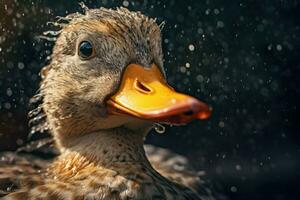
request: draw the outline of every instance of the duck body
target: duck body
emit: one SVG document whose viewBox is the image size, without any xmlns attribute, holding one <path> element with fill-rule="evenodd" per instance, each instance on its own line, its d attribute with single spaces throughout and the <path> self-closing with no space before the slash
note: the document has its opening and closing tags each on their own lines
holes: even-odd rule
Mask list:
<svg viewBox="0 0 300 200">
<path fill-rule="evenodd" d="M 200 189 L 202 186 L 196 171 L 182 170 L 175 169 L 177 165 L 183 167 L 187 162 L 177 155 L 173 155 L 165 150 L 156 147 L 146 146 L 147 156 L 143 148 L 137 148 L 142 141 L 138 141 L 133 140 L 131 133 L 125 137 L 124 130 L 120 131 L 116 130 L 116 141 L 112 140 L 113 133 L 109 132 L 107 136 L 111 141 L 111 146 L 103 149 L 97 149 L 102 140 L 106 141 L 101 132 L 100 142 L 97 137 L 86 136 L 93 139 L 88 144 L 89 148 L 85 149 L 80 153 L 77 149 L 73 151 L 67 150 L 63 152 L 52 162 L 47 162 L 31 157 L 22 157 L 18 160 L 14 162 L 8 160 L 5 167 L 0 168 L 0 186 L 4 179 L 6 182 L 5 186 L 10 187 L 10 194 L 4 197 L 4 199 L 97 199 L 114 199 L 119 200 L 127 199 L 213 199 L 209 190 L 202 192 L 202 198 L 197 193 L 194 189 L 187 188 L 189 186 L 196 187 L 198 183 Z M 101 153 L 100 160 L 96 157 L 91 158 L 84 153 L 91 150 L 90 147 Z M 152 151 L 165 151 L 165 155 L 160 155 Z M 170 164 L 159 168 L 160 162 L 168 163 Z M 126 139 L 130 138 L 131 142 L 124 142 L 120 138 Z M 14 177 L 14 180 L 7 181 L 7 177 L 11 178 Z M 104 165 L 103 158 L 107 159 Z M 147 157 L 149 157 L 152 162 L 150 163 Z M 97 132 L 91 134 L 100 135 Z M 160 175 L 165 173 L 166 177 Z M 11 187 L 20 187 L 20 189 L 16 188 Z M 10 155 L 7 157 L 14 157 Z"/>
<path fill-rule="evenodd" d="M 3 198 L 9 200 L 54 199 L 119 200 L 132 199 L 145 200 L 156 199 L 179 200 L 214 199 L 209 191 L 204 189 L 198 190 L 201 186 L 197 173 L 176 169 L 176 162 L 170 162 L 166 166 L 162 163 L 169 153 L 162 155 L 155 155 L 158 151 L 152 149 L 147 158 L 144 148 L 144 139 L 155 121 L 171 124 L 184 124 L 195 118 L 205 119 L 208 115 L 209 111 L 206 105 L 189 96 L 177 93 L 166 84 L 162 58 L 160 29 L 154 20 L 147 17 L 138 12 L 131 12 L 123 8 L 115 10 L 101 8 L 99 9 L 87 9 L 85 14 L 74 13 L 65 18 L 69 21 L 62 29 L 56 41 L 53 51 L 50 64 L 42 70 L 43 78 L 39 94 L 43 100 L 33 116 L 45 119 L 37 123 L 36 127 L 43 128 L 47 126 L 54 139 L 60 154 L 55 160 L 38 165 L 33 165 L 29 158 L 27 162 L 0 164 L 0 185 L 2 180 L 9 180 L 14 185 L 18 185 L 19 189 L 12 190 Z M 175 159 L 180 156 L 170 156 Z M 14 175 L 17 171 L 19 178 Z"/>
</svg>

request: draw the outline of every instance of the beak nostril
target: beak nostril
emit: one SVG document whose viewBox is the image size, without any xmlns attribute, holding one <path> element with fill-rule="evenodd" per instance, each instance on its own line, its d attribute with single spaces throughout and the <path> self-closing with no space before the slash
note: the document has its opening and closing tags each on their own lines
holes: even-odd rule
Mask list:
<svg viewBox="0 0 300 200">
<path fill-rule="evenodd" d="M 141 82 L 138 80 L 137 79 L 135 85 L 138 90 L 145 93 L 150 93 L 151 91 L 151 89 L 150 89 Z"/>
</svg>

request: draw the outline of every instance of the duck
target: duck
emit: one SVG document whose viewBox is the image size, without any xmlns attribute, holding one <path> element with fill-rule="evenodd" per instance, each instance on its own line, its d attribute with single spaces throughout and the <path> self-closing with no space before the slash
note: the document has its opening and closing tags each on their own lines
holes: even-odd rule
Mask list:
<svg viewBox="0 0 300 200">
<path fill-rule="evenodd" d="M 53 138 L 59 154 L 55 159 L 48 161 L 27 155 L 19 156 L 9 152 L 1 158 L 0 167 L 0 183 L 5 189 L 1 188 L 0 197 L 6 200 L 56 199 L 97 200 L 123 200 L 127 199 L 140 200 L 164 199 L 169 200 L 211 200 L 215 199 L 211 191 L 202 184 L 198 171 L 189 170 L 187 158 L 158 147 L 144 145 L 145 138 L 156 123 L 175 125 L 184 125 L 195 119 L 207 119 L 211 114 L 211 108 L 201 101 L 189 95 L 177 92 L 167 82 L 163 62 L 161 27 L 155 20 L 139 12 L 134 12 L 122 7 L 114 9 L 100 8 L 90 9 L 86 8 L 84 13 L 73 13 L 65 17 L 60 30 L 56 37 L 50 61 L 41 71 L 42 80 L 37 94 L 42 100 L 38 107 L 32 112 L 38 122 L 35 127 L 48 130 Z"/>
</svg>

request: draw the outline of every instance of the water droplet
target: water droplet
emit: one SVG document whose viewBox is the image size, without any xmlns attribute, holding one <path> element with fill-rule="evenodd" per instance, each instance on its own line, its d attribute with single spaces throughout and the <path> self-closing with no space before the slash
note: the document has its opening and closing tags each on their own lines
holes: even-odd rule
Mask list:
<svg viewBox="0 0 300 200">
<path fill-rule="evenodd" d="M 7 96 L 12 96 L 13 92 L 12 92 L 11 88 L 8 88 L 6 92 Z"/>
<path fill-rule="evenodd" d="M 128 7 L 129 5 L 129 1 L 125 0 L 124 2 L 123 0 L 123 5 L 124 7 Z"/>
<path fill-rule="evenodd" d="M 204 32 L 202 28 L 198 28 L 197 33 L 199 34 L 203 34 Z"/>
<path fill-rule="evenodd" d="M 232 191 L 230 192 L 235 192 L 233 193 L 237 192 L 237 187 L 235 186 L 231 186 L 230 190 Z"/>
<path fill-rule="evenodd" d="M 10 103 L 8 102 L 7 101 L 4 105 L 4 109 L 5 108 L 8 110 L 12 107 Z"/>
<path fill-rule="evenodd" d="M 182 73 L 186 73 L 187 69 L 183 66 L 181 67 L 180 68 L 180 72 Z"/>
<path fill-rule="evenodd" d="M 217 22 L 217 27 L 219 28 L 223 28 L 224 26 L 224 22 L 220 21 Z"/>
<path fill-rule="evenodd" d="M 53 36 L 57 36 L 62 32 L 60 31 L 47 31 L 43 32 L 43 35 L 48 36 L 51 36 L 49 37 Z"/>
<path fill-rule="evenodd" d="M 18 67 L 20 70 L 24 69 L 25 66 L 24 63 L 20 62 L 18 63 Z"/>
<path fill-rule="evenodd" d="M 272 50 L 272 44 L 269 44 L 267 48 L 269 51 Z"/>
<path fill-rule="evenodd" d="M 210 9 L 207 9 L 205 12 L 206 15 L 209 15 L 210 13 Z"/>
<path fill-rule="evenodd" d="M 277 51 L 281 51 L 282 49 L 282 45 L 278 44 L 276 46 Z"/>
<path fill-rule="evenodd" d="M 216 8 L 214 10 L 214 14 L 217 15 L 221 12 Z"/>
<path fill-rule="evenodd" d="M 199 74 L 198 76 L 197 74 L 196 80 L 199 82 L 203 82 L 204 81 L 204 77 L 203 76 Z"/>
<path fill-rule="evenodd" d="M 241 169 L 241 165 L 237 164 L 235 167 L 237 171 L 240 171 Z"/>
<path fill-rule="evenodd" d="M 219 123 L 219 127 L 222 128 L 224 128 L 225 124 L 223 121 L 220 121 Z"/>
<path fill-rule="evenodd" d="M 165 127 L 162 125 L 158 123 L 155 123 L 154 126 L 155 131 L 160 134 L 166 133 L 165 132 Z"/>
<path fill-rule="evenodd" d="M 190 51 L 194 51 L 195 50 L 195 46 L 192 44 L 191 43 L 188 47 Z"/>
</svg>

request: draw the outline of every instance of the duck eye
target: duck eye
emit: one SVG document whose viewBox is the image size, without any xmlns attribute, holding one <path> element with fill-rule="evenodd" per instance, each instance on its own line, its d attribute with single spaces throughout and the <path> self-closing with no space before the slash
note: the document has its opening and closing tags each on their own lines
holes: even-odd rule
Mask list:
<svg viewBox="0 0 300 200">
<path fill-rule="evenodd" d="M 81 58 L 85 59 L 89 58 L 93 55 L 94 51 L 93 45 L 89 42 L 88 41 L 84 41 L 80 43 L 79 47 L 79 51 L 78 53 Z"/>
</svg>

